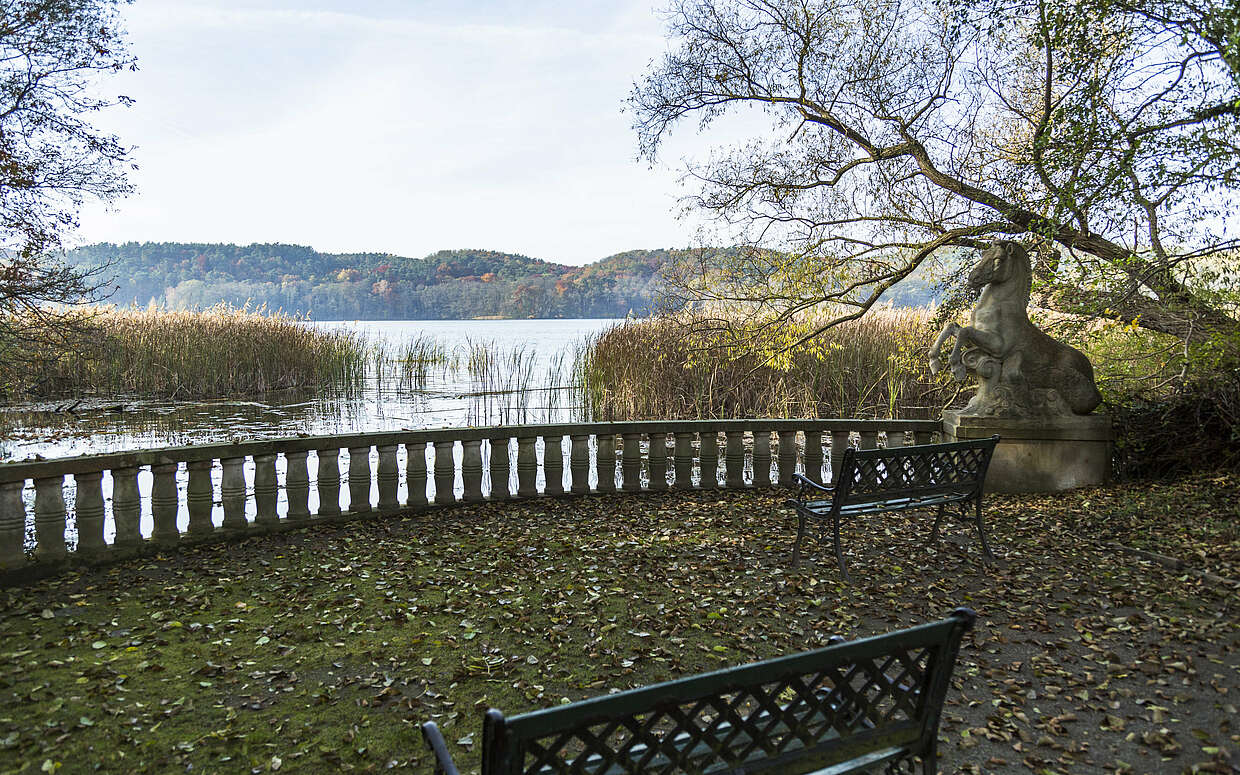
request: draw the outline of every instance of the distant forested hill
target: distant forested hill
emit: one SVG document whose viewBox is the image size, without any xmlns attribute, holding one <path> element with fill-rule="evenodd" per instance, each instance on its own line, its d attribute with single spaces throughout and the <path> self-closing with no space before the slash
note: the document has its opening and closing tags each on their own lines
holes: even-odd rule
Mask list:
<svg viewBox="0 0 1240 775">
<path fill-rule="evenodd" d="M 488 316 L 509 318 L 616 317 L 649 312 L 658 283 L 659 270 L 669 258 L 668 250 L 627 251 L 579 268 L 522 256 L 482 250 L 443 250 L 421 259 L 382 254 L 326 254 L 305 246 L 278 244 L 127 243 L 119 245 L 103 243 L 79 248 L 68 254 L 69 264 L 104 268 L 98 278 L 115 289 L 107 300 L 120 305 L 157 303 L 175 308 L 206 307 L 217 303 L 261 305 L 291 313 L 309 313 L 316 319 L 464 319 Z"/>
</svg>

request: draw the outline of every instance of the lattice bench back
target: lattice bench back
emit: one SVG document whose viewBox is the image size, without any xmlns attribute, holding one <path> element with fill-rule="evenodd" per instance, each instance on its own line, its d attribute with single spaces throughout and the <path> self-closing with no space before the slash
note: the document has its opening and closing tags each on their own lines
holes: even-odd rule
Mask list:
<svg viewBox="0 0 1240 775">
<path fill-rule="evenodd" d="M 999 437 L 993 436 L 986 439 L 882 449 L 860 450 L 846 449 L 842 457 L 836 493 L 841 505 L 879 499 L 890 500 L 915 496 L 922 497 L 939 493 L 980 494 L 990 460 Z"/>
<path fill-rule="evenodd" d="M 494 708 L 485 715 L 482 748 L 482 775 L 550 775 L 554 773 L 617 775 L 624 773 L 807 773 L 835 765 L 831 773 L 853 772 L 921 757 L 933 773 L 939 716 L 962 636 L 973 624 L 976 614 L 962 607 L 943 620 L 884 635 L 832 645 L 822 649 L 713 672 L 507 718 Z M 436 773 L 457 773 L 437 728 L 429 721 L 422 730 L 437 759 Z"/>
</svg>

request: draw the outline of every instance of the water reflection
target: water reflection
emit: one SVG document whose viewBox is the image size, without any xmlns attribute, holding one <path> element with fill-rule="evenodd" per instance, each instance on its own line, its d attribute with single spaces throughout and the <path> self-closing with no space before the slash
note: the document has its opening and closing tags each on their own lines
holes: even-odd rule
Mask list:
<svg viewBox="0 0 1240 775">
<path fill-rule="evenodd" d="M 571 384 L 571 367 L 581 339 L 614 323 L 609 320 L 525 320 L 521 321 L 395 321 L 315 324 L 324 327 L 350 326 L 394 350 L 413 337 L 435 336 L 451 356 L 450 362 L 428 369 L 420 388 L 412 388 L 397 365 L 389 363 L 382 369 L 372 368 L 360 390 L 312 395 L 291 390 L 255 398 L 208 401 L 160 401 L 112 397 L 73 404 L 69 401 L 0 409 L 0 460 L 17 460 L 213 442 L 419 428 L 563 421 L 575 417 L 578 401 Z M 489 360 L 479 354 L 479 344 L 485 344 L 494 357 Z"/>
</svg>

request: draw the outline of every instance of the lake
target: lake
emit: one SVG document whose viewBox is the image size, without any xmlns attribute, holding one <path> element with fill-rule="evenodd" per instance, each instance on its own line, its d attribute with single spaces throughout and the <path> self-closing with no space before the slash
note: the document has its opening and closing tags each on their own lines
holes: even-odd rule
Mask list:
<svg viewBox="0 0 1240 775">
<path fill-rule="evenodd" d="M 350 329 L 391 350 L 420 337 L 432 339 L 454 358 L 456 364 L 433 368 L 425 383 L 414 388 L 372 367 L 359 389 L 345 393 L 328 391 L 316 394 L 288 391 L 273 395 L 205 401 L 150 400 L 111 395 L 65 412 L 71 401 L 47 402 L 34 406 L 0 408 L 0 461 L 73 455 L 232 440 L 453 426 L 532 423 L 571 420 L 577 408 L 568 383 L 576 352 L 584 340 L 619 321 L 603 319 L 542 319 L 536 320 L 402 321 L 318 321 L 308 324 L 325 329 Z M 483 380 L 469 374 L 465 364 L 472 345 L 484 344 L 496 356 L 496 368 L 515 365 L 515 373 L 493 373 Z"/>
</svg>

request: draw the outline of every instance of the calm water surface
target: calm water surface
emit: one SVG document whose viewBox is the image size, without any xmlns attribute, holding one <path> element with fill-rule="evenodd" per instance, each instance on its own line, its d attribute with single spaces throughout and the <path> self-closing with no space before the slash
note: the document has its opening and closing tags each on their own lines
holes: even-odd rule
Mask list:
<svg viewBox="0 0 1240 775">
<path fill-rule="evenodd" d="M 572 418 L 576 398 L 566 388 L 576 349 L 586 338 L 617 322 L 612 320 L 408 321 L 315 322 L 321 328 L 354 330 L 393 349 L 420 337 L 431 338 L 457 357 L 458 367 L 432 369 L 428 382 L 415 390 L 389 376 L 369 373 L 363 386 L 352 394 L 314 396 L 293 392 L 231 400 L 199 401 L 151 401 L 109 396 L 77 409 L 77 415 L 53 411 L 69 402 L 0 409 L 0 460 L 18 460 L 41 456 L 46 458 L 174 445 L 294 436 L 490 424 L 558 421 Z M 470 343 L 489 343 L 500 356 L 522 353 L 523 374 L 500 374 L 485 382 L 471 379 L 463 365 Z M 530 389 L 518 394 L 505 390 L 519 385 Z"/>
</svg>

